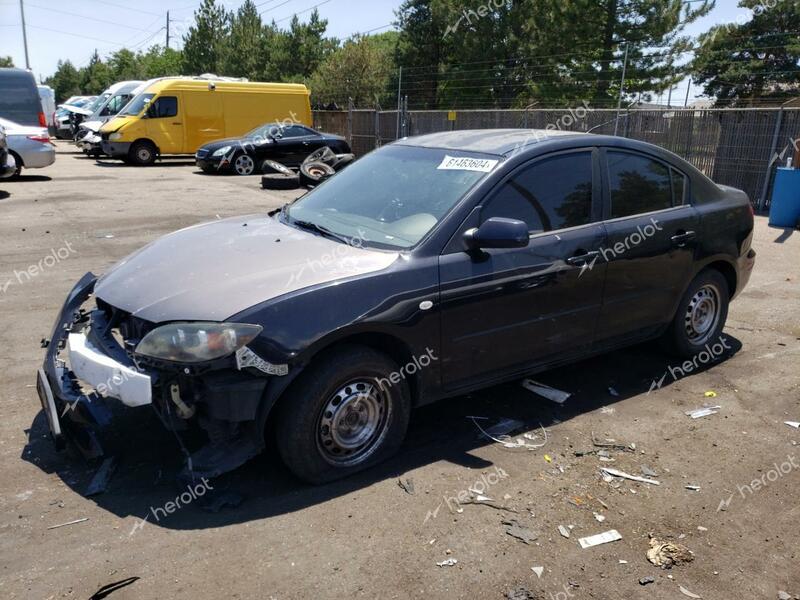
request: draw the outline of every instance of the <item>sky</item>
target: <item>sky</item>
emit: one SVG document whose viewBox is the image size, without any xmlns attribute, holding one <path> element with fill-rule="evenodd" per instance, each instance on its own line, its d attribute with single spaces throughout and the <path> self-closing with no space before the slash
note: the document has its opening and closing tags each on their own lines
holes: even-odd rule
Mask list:
<svg viewBox="0 0 800 600">
<path fill-rule="evenodd" d="M 133 49 L 145 49 L 155 43 L 165 44 L 166 10 L 170 11 L 171 47 L 178 47 L 180 38 L 192 21 L 194 9 L 200 4 L 200 0 L 69 0 L 24 0 L 29 56 L 32 70 L 39 80 L 55 72 L 57 60 L 69 59 L 78 67 L 85 65 L 96 48 L 102 57 L 124 46 Z M 356 33 L 388 31 L 394 19 L 394 10 L 401 4 L 401 0 L 255 0 L 265 21 L 274 19 L 280 25 L 286 25 L 294 13 L 303 19 L 316 5 L 322 17 L 329 20 L 328 35 L 344 39 Z M 19 0 L 0 0 L 0 56 L 10 55 L 17 66 L 25 66 L 25 60 Z M 698 35 L 715 24 L 735 21 L 745 10 L 737 7 L 737 0 L 717 0 L 717 5 L 711 14 L 686 28 L 689 35 Z M 480 7 L 484 0 L 464 0 L 465 9 Z M 686 82 L 673 91 L 673 100 L 686 94 Z M 244 0 L 223 0 L 227 9 L 236 9 Z M 701 91 L 692 87 L 690 99 Z"/>
</svg>

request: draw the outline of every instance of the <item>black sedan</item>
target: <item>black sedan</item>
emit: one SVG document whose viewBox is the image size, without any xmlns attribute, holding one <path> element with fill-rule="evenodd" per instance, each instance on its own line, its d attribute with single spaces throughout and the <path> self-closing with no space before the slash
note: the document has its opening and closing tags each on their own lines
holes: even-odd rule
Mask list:
<svg viewBox="0 0 800 600">
<path fill-rule="evenodd" d="M 279 126 L 273 123 L 257 127 L 240 138 L 231 138 L 214 141 L 203 146 L 197 151 L 195 156 L 197 165 L 206 173 L 235 173 L 239 175 L 249 175 L 262 171 L 262 166 L 265 160 L 277 161 L 289 167 L 298 167 L 308 155 L 323 147 L 328 147 L 337 154 L 351 153 L 349 145 L 343 137 L 320 132 L 298 124 Z"/>
</svg>

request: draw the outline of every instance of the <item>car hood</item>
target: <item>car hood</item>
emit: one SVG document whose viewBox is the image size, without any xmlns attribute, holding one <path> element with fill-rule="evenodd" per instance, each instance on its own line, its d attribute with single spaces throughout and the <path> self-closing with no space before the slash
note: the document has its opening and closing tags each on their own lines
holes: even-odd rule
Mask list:
<svg viewBox="0 0 800 600">
<path fill-rule="evenodd" d="M 87 130 L 97 133 L 105 122 L 105 120 L 94 120 L 90 121 L 85 121 L 79 126 Z"/>
<path fill-rule="evenodd" d="M 205 144 L 199 149 L 207 150 L 210 154 L 217 150 L 226 146 L 230 146 L 243 144 L 246 142 L 252 144 L 253 140 L 249 138 L 240 137 L 238 138 L 226 138 L 213 141 Z M 273 142 L 263 142 L 269 144 Z"/>
<path fill-rule="evenodd" d="M 117 131 L 130 122 L 138 118 L 134 116 L 115 116 L 101 126 L 100 131 L 102 133 L 112 133 Z"/>
<path fill-rule="evenodd" d="M 115 265 L 96 283 L 95 295 L 105 302 L 145 320 L 156 323 L 180 320 L 222 321 L 254 305 L 303 288 L 385 269 L 398 258 L 398 254 L 351 246 L 280 223 L 277 219 L 263 215 L 249 215 L 198 225 L 170 234 L 153 242 Z"/>
</svg>

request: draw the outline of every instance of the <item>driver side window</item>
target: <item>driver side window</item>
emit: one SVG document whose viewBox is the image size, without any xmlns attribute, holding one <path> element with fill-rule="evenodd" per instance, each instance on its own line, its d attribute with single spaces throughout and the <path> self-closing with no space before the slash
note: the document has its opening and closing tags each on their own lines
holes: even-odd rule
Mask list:
<svg viewBox="0 0 800 600">
<path fill-rule="evenodd" d="M 177 115 L 178 102 L 177 97 L 167 96 L 161 96 L 148 108 L 147 112 L 148 118 L 160 118 L 173 117 Z"/>
<path fill-rule="evenodd" d="M 543 159 L 519 171 L 509 180 L 505 182 L 481 212 L 481 223 L 492 217 L 504 217 L 526 222 L 530 233 L 546 232 L 592 223 L 593 164 L 591 151 L 581 151 Z"/>
</svg>

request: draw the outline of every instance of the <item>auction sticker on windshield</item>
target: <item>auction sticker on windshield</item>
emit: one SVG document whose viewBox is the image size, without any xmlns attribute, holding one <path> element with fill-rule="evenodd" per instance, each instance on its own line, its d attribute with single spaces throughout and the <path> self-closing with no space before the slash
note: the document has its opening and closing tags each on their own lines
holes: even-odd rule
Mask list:
<svg viewBox="0 0 800 600">
<path fill-rule="evenodd" d="M 489 172 L 498 164 L 499 160 L 474 158 L 470 157 L 454 157 L 446 155 L 437 169 L 442 170 L 464 170 L 482 172 Z"/>
</svg>

